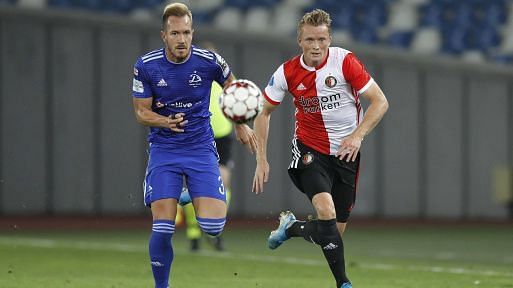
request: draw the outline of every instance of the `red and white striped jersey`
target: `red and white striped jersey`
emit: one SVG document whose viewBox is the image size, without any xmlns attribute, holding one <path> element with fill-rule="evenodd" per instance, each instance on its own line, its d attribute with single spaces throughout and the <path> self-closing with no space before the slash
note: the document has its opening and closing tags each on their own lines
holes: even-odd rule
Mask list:
<svg viewBox="0 0 513 288">
<path fill-rule="evenodd" d="M 349 51 L 338 47 L 330 47 L 327 59 L 317 67 L 309 67 L 304 63 L 302 55 L 293 58 L 285 62 L 276 70 L 264 91 L 264 97 L 272 104 L 277 105 L 281 103 L 287 91 L 291 93 L 294 98 L 296 122 L 295 137 L 303 143 L 321 153 L 329 155 L 335 155 L 341 143 L 342 139 L 353 132 L 363 117 L 363 113 L 359 98 L 360 94 L 366 91 L 372 84 L 373 80 L 357 57 Z"/>
</svg>

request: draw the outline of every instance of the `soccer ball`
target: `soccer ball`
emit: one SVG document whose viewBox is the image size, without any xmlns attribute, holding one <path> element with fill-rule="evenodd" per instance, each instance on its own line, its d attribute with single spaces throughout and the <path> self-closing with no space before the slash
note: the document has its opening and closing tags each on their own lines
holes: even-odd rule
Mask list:
<svg viewBox="0 0 513 288">
<path fill-rule="evenodd" d="M 261 91 L 256 84 L 249 80 L 243 79 L 239 79 L 230 83 L 223 91 L 223 92 L 219 98 L 219 107 L 225 116 L 232 121 L 239 124 L 248 122 L 255 118 L 262 109 L 263 105 L 263 99 Z"/>
</svg>

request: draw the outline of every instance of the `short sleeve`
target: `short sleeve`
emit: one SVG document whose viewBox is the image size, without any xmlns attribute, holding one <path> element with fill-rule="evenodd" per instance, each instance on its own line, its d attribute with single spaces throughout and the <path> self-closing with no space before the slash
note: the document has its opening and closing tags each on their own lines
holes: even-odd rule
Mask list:
<svg viewBox="0 0 513 288">
<path fill-rule="evenodd" d="M 230 76 L 231 72 L 230 68 L 228 64 L 223 57 L 216 53 L 212 52 L 213 53 L 215 57 L 215 61 L 218 69 L 215 80 L 217 82 L 222 86 Z"/>
<path fill-rule="evenodd" d="M 348 83 L 361 94 L 365 92 L 371 85 L 374 82 L 372 78 L 366 70 L 364 66 L 354 54 L 350 53 L 346 55 L 343 61 L 343 74 Z"/>
<path fill-rule="evenodd" d="M 150 83 L 151 83 L 143 62 L 140 58 L 135 64 L 133 73 L 134 73 L 133 81 L 132 96 L 138 98 L 147 98 L 152 97 L 151 88 Z"/>
<path fill-rule="evenodd" d="M 281 103 L 288 89 L 288 87 L 284 72 L 284 67 L 282 64 L 274 73 L 271 78 L 266 87 L 263 94 L 267 101 L 273 105 L 277 105 Z"/>
</svg>

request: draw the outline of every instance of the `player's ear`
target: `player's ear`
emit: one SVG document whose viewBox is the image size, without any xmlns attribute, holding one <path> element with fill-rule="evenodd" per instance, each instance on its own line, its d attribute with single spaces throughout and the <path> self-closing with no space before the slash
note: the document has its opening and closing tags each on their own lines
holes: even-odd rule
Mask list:
<svg viewBox="0 0 513 288">
<path fill-rule="evenodd" d="M 165 43 L 165 40 L 166 34 L 164 30 L 161 30 L 160 35 L 163 42 Z"/>
</svg>

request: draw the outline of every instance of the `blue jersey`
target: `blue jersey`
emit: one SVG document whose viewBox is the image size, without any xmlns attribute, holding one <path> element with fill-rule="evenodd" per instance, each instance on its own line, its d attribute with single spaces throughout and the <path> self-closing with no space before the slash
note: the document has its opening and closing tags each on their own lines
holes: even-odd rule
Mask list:
<svg viewBox="0 0 513 288">
<path fill-rule="evenodd" d="M 192 46 L 189 58 L 181 63 L 173 63 L 166 58 L 164 47 L 146 54 L 139 58 L 134 67 L 133 91 L 132 96 L 138 98 L 149 98 L 153 96 L 152 111 L 166 117 L 172 114 L 185 113 L 185 119 L 189 121 L 184 128 L 185 132 L 177 133 L 167 128 L 151 127 L 148 139 L 151 144 L 162 144 L 169 148 L 182 147 L 191 148 L 206 143 L 211 143 L 213 139 L 213 133 L 209 122 L 210 114 L 209 110 L 210 92 L 212 81 L 216 81 L 222 85 L 227 80 L 231 73 L 229 67 L 223 58 L 216 53 Z"/>
</svg>

